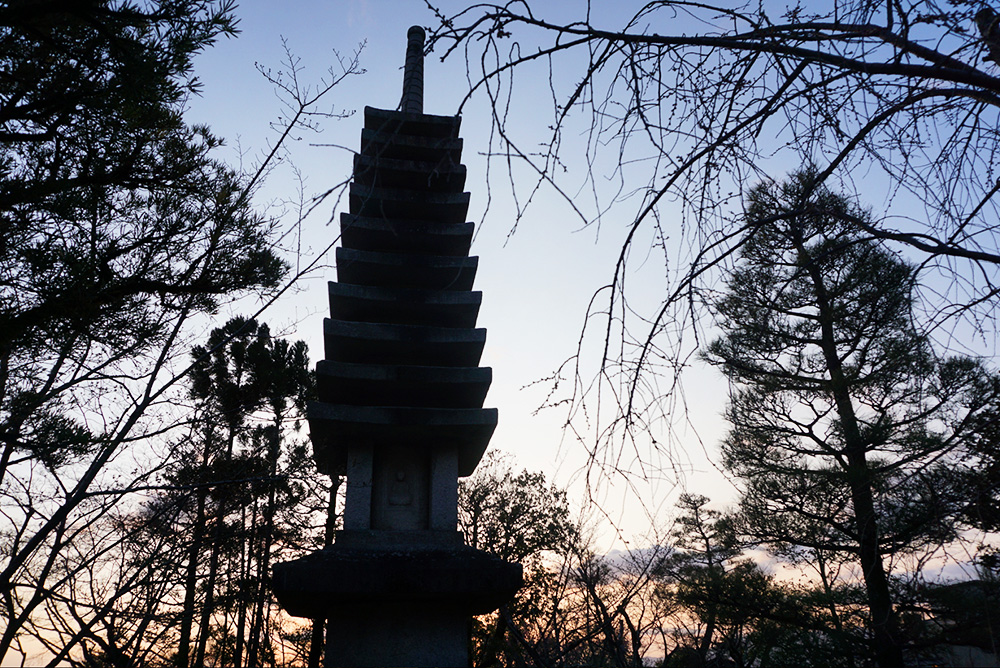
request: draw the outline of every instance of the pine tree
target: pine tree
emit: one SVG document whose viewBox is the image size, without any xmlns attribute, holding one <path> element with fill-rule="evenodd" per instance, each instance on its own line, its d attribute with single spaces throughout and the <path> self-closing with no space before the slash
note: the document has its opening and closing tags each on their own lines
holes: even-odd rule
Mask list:
<svg viewBox="0 0 1000 668">
<path fill-rule="evenodd" d="M 963 357 L 941 358 L 915 324 L 916 270 L 879 242 L 861 233 L 868 213 L 815 182 L 815 171 L 801 170 L 781 185 L 763 184 L 749 191 L 746 218 L 748 233 L 738 265 L 715 305 L 723 335 L 709 346 L 704 357 L 725 373 L 734 386 L 727 416 L 733 427 L 723 443 L 725 466 L 745 482 L 741 510 L 745 530 L 761 542 L 851 554 L 860 568 L 866 590 L 874 654 L 880 667 L 902 666 L 904 644 L 893 603 L 889 574 L 893 556 L 952 540 L 966 502 L 961 471 L 975 464 L 967 449 L 975 435 L 974 424 L 997 400 L 996 381 L 979 361 Z"/>
<path fill-rule="evenodd" d="M 0 504 L 6 509 L 1 533 L 18 537 L 0 553 L 0 659 L 4 659 L 41 605 L 48 605 L 60 580 L 53 569 L 58 555 L 74 554 L 82 573 L 97 553 L 71 547 L 99 518 L 109 516 L 121 494 L 94 489 L 115 479 L 107 471 L 126 446 L 164 428 L 152 415 L 176 380 L 180 336 L 188 320 L 248 291 L 272 290 L 287 268 L 270 246 L 271 223 L 251 209 L 252 180 L 214 158 L 221 142 L 205 127 L 187 125 L 182 116 L 188 97 L 199 89 L 191 67 L 195 56 L 221 36 L 234 34 L 233 2 L 204 0 L 121 2 L 110 0 L 15 1 L 0 4 L 0 297 Z M 133 484 L 142 485 L 147 472 L 137 472 Z"/>
<path fill-rule="evenodd" d="M 196 512 L 187 567 L 186 593 L 176 662 L 180 667 L 189 665 L 191 635 L 194 618 L 194 587 L 204 590 L 194 664 L 204 665 L 214 619 L 220 607 L 227 610 L 226 619 L 232 621 L 232 650 L 227 662 L 233 665 L 255 665 L 263 649 L 265 624 L 271 599 L 267 588 L 272 552 L 281 535 L 290 532 L 279 524 L 278 512 L 298 500 L 299 493 L 279 469 L 286 455 L 288 420 L 301 415 L 313 385 L 305 343 L 273 338 L 267 325 L 251 319 L 235 318 L 211 333 L 206 344 L 192 349 L 191 396 L 198 401 L 205 447 L 200 473 L 202 486 L 196 489 Z M 201 552 L 207 547 L 207 564 L 202 564 Z M 227 639 L 230 629 L 227 623 L 221 632 Z"/>
</svg>

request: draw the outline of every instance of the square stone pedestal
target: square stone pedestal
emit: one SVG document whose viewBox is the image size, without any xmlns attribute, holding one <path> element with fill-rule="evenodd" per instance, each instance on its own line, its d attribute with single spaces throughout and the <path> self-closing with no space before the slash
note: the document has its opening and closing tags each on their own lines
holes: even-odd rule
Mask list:
<svg viewBox="0 0 1000 668">
<path fill-rule="evenodd" d="M 382 610 L 374 610 L 365 615 L 349 612 L 332 616 L 328 620 L 326 643 L 326 666 L 357 666 L 361 667 L 396 666 L 430 667 L 437 666 L 469 666 L 469 617 L 455 612 L 450 613 L 427 606 L 415 609 L 388 604 Z"/>
</svg>

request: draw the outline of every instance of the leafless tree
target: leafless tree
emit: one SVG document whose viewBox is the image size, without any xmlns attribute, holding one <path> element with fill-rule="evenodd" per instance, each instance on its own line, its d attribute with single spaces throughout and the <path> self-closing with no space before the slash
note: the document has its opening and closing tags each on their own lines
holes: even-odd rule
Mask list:
<svg viewBox="0 0 1000 668">
<path fill-rule="evenodd" d="M 677 0 L 653 0 L 636 4 L 631 15 L 616 3 L 617 24 L 595 3 L 580 3 L 577 17 L 527 0 L 477 4 L 449 15 L 428 4 L 438 18 L 428 44 L 443 58 L 465 58 L 472 96 L 486 96 L 492 109 L 491 180 L 511 180 L 519 221 L 541 190 L 552 189 L 587 224 L 619 234 L 622 248 L 604 286 L 594 295 L 586 326 L 605 341 L 594 360 L 583 346 L 555 377 L 562 384 L 554 398 L 571 404 L 570 425 L 584 432 L 593 463 L 612 473 L 637 460 L 654 471 L 674 461 L 671 440 L 650 427 L 684 408 L 679 375 L 701 343 L 705 293 L 732 259 L 741 239 L 741 194 L 744 188 L 808 164 L 816 166 L 821 182 L 876 203 L 866 234 L 889 241 L 920 264 L 926 323 L 944 344 L 959 348 L 977 334 L 992 343 L 999 260 L 997 215 L 1000 78 L 994 58 L 996 29 L 980 2 L 834 0 L 826 3 L 749 3 L 739 6 Z M 657 305 L 630 303 L 631 279 L 651 255 L 664 261 L 662 298 Z M 552 113 L 539 114 L 537 86 L 549 87 Z M 635 434 L 653 435 L 651 450 L 644 450 Z"/>
</svg>

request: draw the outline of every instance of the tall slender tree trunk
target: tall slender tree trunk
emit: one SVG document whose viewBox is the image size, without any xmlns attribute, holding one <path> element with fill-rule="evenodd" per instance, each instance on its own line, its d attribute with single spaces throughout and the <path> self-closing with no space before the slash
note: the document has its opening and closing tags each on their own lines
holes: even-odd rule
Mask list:
<svg viewBox="0 0 1000 668">
<path fill-rule="evenodd" d="M 246 658 L 246 667 L 253 668 L 258 665 L 260 650 L 263 643 L 264 629 L 264 622 L 269 612 L 269 598 L 267 585 L 269 565 L 269 557 L 272 541 L 266 536 L 262 536 L 260 548 L 256 552 L 255 559 L 257 567 L 254 583 L 254 590 L 251 610 L 252 614 L 247 642 Z"/>
<path fill-rule="evenodd" d="M 901 639 L 898 632 L 898 625 L 892 602 L 888 580 L 880 550 L 879 530 L 872 489 L 871 473 L 868 465 L 864 446 L 851 400 L 847 392 L 839 359 L 835 357 L 837 366 L 831 370 L 834 376 L 835 398 L 845 440 L 845 450 L 848 463 L 847 476 L 850 488 L 858 542 L 858 554 L 867 595 L 875 657 L 880 668 L 901 668 L 904 664 Z"/>
<path fill-rule="evenodd" d="M 716 626 L 715 614 L 711 614 L 707 620 L 704 633 L 698 647 L 698 651 L 700 666 L 704 667 L 708 665 L 708 653 L 711 647 L 712 642 Z"/>
<path fill-rule="evenodd" d="M 253 613 L 247 643 L 247 658 L 246 665 L 250 668 L 254 668 L 258 662 L 258 657 L 263 639 L 264 618 L 266 617 L 268 607 L 267 602 L 268 598 L 266 585 L 269 561 L 265 554 L 269 554 L 271 542 L 265 537 L 256 558 L 257 564 L 257 571 L 254 584 Z"/>
<path fill-rule="evenodd" d="M 859 555 L 869 606 L 876 660 L 881 668 L 898 668 L 904 665 L 901 644 L 898 634 L 898 625 L 892 604 L 888 580 L 878 545 L 879 541 L 877 523 L 870 482 L 863 479 L 852 485 L 852 501 L 854 506 L 856 527 L 859 537 Z"/>
<path fill-rule="evenodd" d="M 204 539 L 205 523 L 205 507 L 207 492 L 200 486 L 197 491 L 195 515 L 192 539 L 185 576 L 185 595 L 182 610 L 177 653 L 175 661 L 178 668 L 188 668 L 190 664 L 190 649 L 192 628 L 195 615 L 195 608 L 199 557 Z"/>
<path fill-rule="evenodd" d="M 486 639 L 477 656 L 473 658 L 473 664 L 476 668 L 489 667 L 500 665 L 499 656 L 504 648 L 507 631 L 507 624 L 502 614 L 497 614 L 494 627 Z"/>
<path fill-rule="evenodd" d="M 277 504 L 277 488 L 276 481 L 281 440 L 280 431 L 282 416 L 277 414 L 270 437 L 268 459 L 270 480 L 268 484 L 268 496 L 263 515 L 263 530 L 261 538 L 261 547 L 257 557 L 258 565 L 254 599 L 255 607 L 248 647 L 248 658 L 247 665 L 251 668 L 256 666 L 263 633 L 264 619 L 269 604 L 268 579 L 271 550 L 274 538 L 274 520 Z"/>
<path fill-rule="evenodd" d="M 205 658 L 210 630 L 211 618 L 215 611 L 215 589 L 218 576 L 221 548 L 221 544 L 225 538 L 225 519 L 228 509 L 226 501 L 228 496 L 228 490 L 216 486 L 218 498 L 216 508 L 209 565 L 209 571 L 206 583 L 206 592 L 202 614 L 195 666 L 199 668 L 205 665 Z M 231 465 L 239 423 L 229 417 L 225 459 L 226 463 Z"/>
<path fill-rule="evenodd" d="M 337 520 L 336 502 L 342 480 L 339 475 L 334 474 L 331 479 L 331 485 L 328 503 L 328 511 L 325 529 L 324 546 L 329 546 L 334 542 Z M 326 620 L 322 618 L 314 618 L 312 622 L 312 629 L 308 662 L 309 668 L 320 668 L 320 661 L 324 646 L 324 629 Z"/>
<path fill-rule="evenodd" d="M 904 665 L 902 647 L 888 582 L 879 547 L 879 533 L 872 489 L 871 473 L 866 458 L 866 451 L 838 349 L 834 329 L 834 316 L 821 271 L 805 249 L 802 239 L 796 237 L 795 241 L 803 261 L 803 268 L 808 271 L 815 290 L 821 328 L 821 346 L 830 376 L 830 390 L 843 431 L 844 451 L 847 461 L 846 475 L 850 488 L 858 542 L 858 553 L 867 595 L 875 657 L 880 668 L 900 668 Z"/>
<path fill-rule="evenodd" d="M 195 662 L 195 667 L 199 668 L 205 665 L 205 658 L 208 640 L 210 633 L 211 618 L 214 612 L 215 604 L 215 588 L 218 572 L 220 556 L 220 545 L 222 538 L 222 531 L 220 527 L 222 520 L 220 512 L 215 519 L 212 543 L 209 562 L 209 569 L 205 586 L 206 592 L 202 610 Z"/>
<path fill-rule="evenodd" d="M 14 448 L 14 425 L 8 425 L 6 428 L 8 438 L 4 439 L 3 451 L 0 455 L 0 484 L 4 480 Z M 0 350 L 0 401 L 3 401 L 7 395 L 7 386 L 9 375 L 10 351 L 8 346 L 4 346 L 3 350 Z"/>
<path fill-rule="evenodd" d="M 240 561 L 238 569 L 239 579 L 235 588 L 237 600 L 236 635 L 234 653 L 232 661 L 235 668 L 240 668 L 242 664 L 246 635 L 247 608 L 251 598 L 245 590 L 251 581 L 250 577 L 252 556 L 248 546 L 254 543 L 254 530 L 256 522 L 256 504 L 254 505 L 254 522 L 248 527 L 246 519 L 246 509 L 245 504 L 241 509 L 241 522 L 242 534 L 240 538 Z"/>
</svg>

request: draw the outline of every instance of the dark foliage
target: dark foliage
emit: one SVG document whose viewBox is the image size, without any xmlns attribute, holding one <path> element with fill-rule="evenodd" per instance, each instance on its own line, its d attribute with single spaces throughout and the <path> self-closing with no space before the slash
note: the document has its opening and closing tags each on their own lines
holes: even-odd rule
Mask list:
<svg viewBox="0 0 1000 668">
<path fill-rule="evenodd" d="M 866 585 L 874 651 L 880 665 L 899 665 L 903 648 L 887 573 L 894 558 L 932 549 L 952 541 L 969 512 L 969 480 L 989 482 L 980 469 L 985 424 L 995 415 L 1000 383 L 982 362 L 970 358 L 938 356 L 916 326 L 914 315 L 915 270 L 863 231 L 867 213 L 817 183 L 815 171 L 805 169 L 781 184 L 765 184 L 750 190 L 746 212 L 748 237 L 741 247 L 740 261 L 715 305 L 723 335 L 708 347 L 704 358 L 721 369 L 734 385 L 727 416 L 733 427 L 722 446 L 725 465 L 742 480 L 741 529 L 764 544 L 856 558 Z"/>
<path fill-rule="evenodd" d="M 184 369 L 173 367 L 186 321 L 248 291 L 275 289 L 286 268 L 268 241 L 271 223 L 254 212 L 249 201 L 256 181 L 223 165 L 213 155 L 220 142 L 207 128 L 188 126 L 181 117 L 188 97 L 198 89 L 192 70 L 193 57 L 219 37 L 235 34 L 232 1 L 13 0 L 0 3 L 0 449 L 0 503 L 5 508 L 0 576 L 0 610 L 5 622 L 0 649 L 3 658 L 26 628 L 49 644 L 55 633 L 67 633 L 68 642 L 50 648 L 58 660 L 101 625 L 127 587 L 79 618 L 66 617 L 71 628 L 47 629 L 39 605 L 58 605 L 60 592 L 92 569 L 101 551 L 88 542 L 99 519 L 110 517 L 129 487 L 147 484 L 156 471 L 136 471 L 123 482 L 108 467 L 126 446 L 167 428 L 155 413 Z"/>
</svg>

